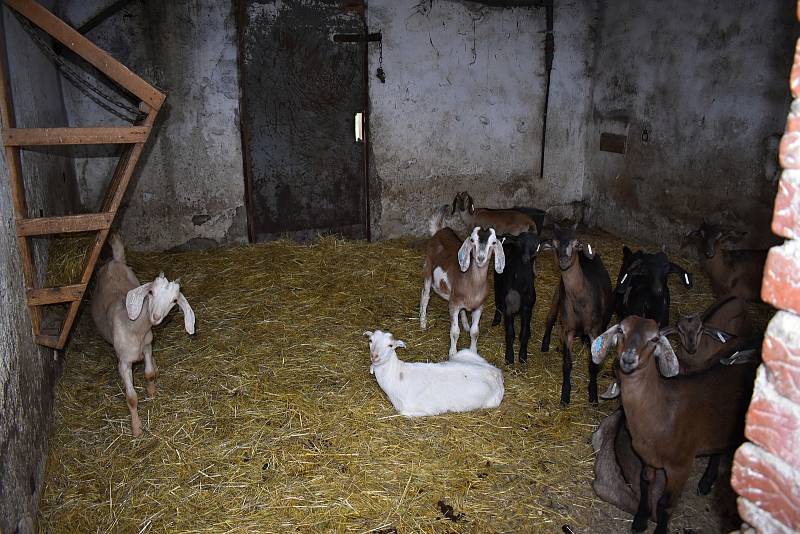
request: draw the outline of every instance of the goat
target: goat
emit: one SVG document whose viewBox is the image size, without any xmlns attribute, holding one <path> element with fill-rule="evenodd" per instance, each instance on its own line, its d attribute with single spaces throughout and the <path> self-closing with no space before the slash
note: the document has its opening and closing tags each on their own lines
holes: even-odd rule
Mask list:
<svg viewBox="0 0 800 534">
<path fill-rule="evenodd" d="M 363 332 L 370 340 L 371 372 L 397 411 L 404 416 L 411 417 L 436 415 L 447 412 L 462 412 L 499 406 L 504 395 L 502 372 L 473 351 L 464 349 L 450 356 L 448 361 L 437 363 L 405 362 L 397 358 L 396 349 L 406 347 L 403 341 L 394 339 L 391 333 L 377 330 Z"/>
<path fill-rule="evenodd" d="M 568 228 L 561 228 L 557 223 L 554 227 L 554 237 L 550 240 L 542 243 L 541 250 L 554 249 L 556 262 L 561 272 L 559 286 L 553 297 L 545 326 L 545 331 L 542 342 L 542 352 L 549 351 L 551 332 L 556 321 L 560 316 L 562 337 L 562 379 L 561 402 L 567 405 L 570 401 L 571 388 L 570 379 L 572 364 L 572 344 L 576 337 L 586 340 L 592 341 L 605 330 L 610 320 L 612 311 L 611 279 L 598 253 L 594 254 L 589 244 L 585 244 L 577 239 L 576 232 L 577 224 Z M 589 360 L 589 401 L 597 404 L 597 376 L 599 367 Z"/>
<path fill-rule="evenodd" d="M 479 330 L 479 323 L 485 300 L 488 295 L 488 267 L 490 258 L 494 253 L 494 270 L 502 274 L 505 264 L 505 259 L 502 243 L 498 240 L 494 229 L 474 228 L 469 236 L 462 242 L 452 229 L 441 225 L 448 206 L 444 206 L 431 220 L 431 230 L 432 236 L 427 243 L 423 268 L 423 285 L 420 301 L 420 325 L 423 330 L 428 326 L 426 316 L 431 287 L 440 296 L 449 302 L 449 310 L 451 322 L 450 337 L 451 341 L 449 352 L 451 356 L 456 353 L 459 334 L 458 316 L 463 309 L 472 313 L 472 323 L 469 329 L 471 340 L 470 349 L 476 353 Z M 466 314 L 462 318 L 466 324 Z"/>
<path fill-rule="evenodd" d="M 182 309 L 186 332 L 194 335 L 195 315 L 187 300 L 181 292 L 179 280 L 169 282 L 161 272 L 152 282 L 141 284 L 130 267 L 126 264 L 124 247 L 118 235 L 113 233 L 109 239 L 114 257 L 98 271 L 96 285 L 91 303 L 91 314 L 97 330 L 106 341 L 113 345 L 118 359 L 118 371 L 123 382 L 131 419 L 132 434 L 136 437 L 142 435 L 141 422 L 137 411 L 138 397 L 133 385 L 132 364 L 144 359 L 147 396 L 152 398 L 155 394 L 155 381 L 159 372 L 152 358 L 152 327 L 161 323 L 176 303 Z"/>
<path fill-rule="evenodd" d="M 520 336 L 519 363 L 524 364 L 527 360 L 527 348 L 531 333 L 531 319 L 536 300 L 535 279 L 535 258 L 540 248 L 539 236 L 531 232 L 524 232 L 516 236 L 506 236 L 502 239 L 506 264 L 503 273 L 494 273 L 495 315 L 492 325 L 497 325 L 505 318 L 506 363 L 514 365 L 514 316 L 520 315 Z"/>
<path fill-rule="evenodd" d="M 592 344 L 592 359 L 596 365 L 602 364 L 610 348 L 618 343 L 622 402 L 634 450 L 643 462 L 640 478 L 640 497 L 632 528 L 633 533 L 646 530 L 650 510 L 648 490 L 651 482 L 655 480 L 656 469 L 664 469 L 666 477 L 664 491 L 657 503 L 656 516 L 657 521 L 656 534 L 666 534 L 669 520 L 670 509 L 679 497 L 690 473 L 695 456 L 714 455 L 735 447 L 743 440 L 744 418 L 751 397 L 756 365 L 717 365 L 697 374 L 678 376 L 679 363 L 672 348 L 654 320 L 630 316 L 600 335 Z"/>
<path fill-rule="evenodd" d="M 661 327 L 669 326 L 670 293 L 667 281 L 669 274 L 681 274 L 681 280 L 687 287 L 692 288 L 691 274 L 677 264 L 670 262 L 663 250 L 651 255 L 640 250 L 634 253 L 625 245 L 623 251 L 623 261 L 620 269 L 614 294 L 614 311 L 620 321 L 629 315 L 635 315 L 656 320 Z"/>
<path fill-rule="evenodd" d="M 475 208 L 472 197 L 465 191 L 456 194 L 453 200 L 451 214 L 459 211 L 468 228 L 478 226 L 494 228 L 497 233 L 502 234 L 517 235 L 523 232 L 532 231 L 537 228 L 537 223 L 527 215 L 516 209 L 503 209 Z"/>
<path fill-rule="evenodd" d="M 737 233 L 730 230 L 724 229 L 719 225 L 703 221 L 699 229 L 689 232 L 686 236 L 697 238 L 699 259 L 702 267 L 708 276 L 715 296 L 719 297 L 734 295 L 749 301 L 760 301 L 764 265 L 766 261 L 768 250 L 725 250 L 721 248 L 721 241 L 723 237 Z"/>
</svg>

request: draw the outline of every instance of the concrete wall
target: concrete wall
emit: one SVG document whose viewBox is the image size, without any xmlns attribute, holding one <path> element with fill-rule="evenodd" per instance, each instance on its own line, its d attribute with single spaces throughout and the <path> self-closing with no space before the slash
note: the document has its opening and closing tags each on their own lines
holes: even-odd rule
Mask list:
<svg viewBox="0 0 800 534">
<path fill-rule="evenodd" d="M 89 32 L 87 37 L 135 72 L 169 94 L 157 121 L 157 127 L 141 160 L 116 224 L 129 245 L 141 249 L 198 248 L 246 241 L 246 215 L 244 205 L 244 184 L 239 123 L 239 92 L 237 58 L 237 35 L 232 1 L 199 0 L 175 2 L 133 2 Z M 93 148 L 77 161 L 76 170 L 81 186 L 83 201 L 90 210 L 95 208 L 109 180 L 114 162 L 106 148 Z M 89 100 L 72 86 L 64 81 L 66 105 L 71 125 L 125 124 Z M 63 1 L 60 15 L 76 27 L 113 1 L 109 0 Z"/>
<path fill-rule="evenodd" d="M 32 532 L 42 485 L 53 406 L 53 391 L 60 368 L 52 350 L 40 348 L 33 342 L 30 320 L 26 306 L 21 264 L 15 236 L 14 215 L 7 165 L 4 153 L 0 161 L 0 293 L 3 303 L 3 311 L 0 315 L 0 532 Z M 0 8 L 0 38 L 4 39 L 8 57 L 17 127 L 66 126 L 58 76 L 52 64 L 34 45 L 6 6 Z M 62 152 L 45 149 L 23 150 L 22 159 L 30 216 L 67 214 L 77 209 L 77 189 L 71 165 Z M 38 266 L 46 265 L 46 243 L 42 242 L 34 249 Z M 53 2 L 43 2 L 50 8 Z"/>
<path fill-rule="evenodd" d="M 426 234 L 429 215 L 436 206 L 451 202 L 456 191 L 469 190 L 479 206 L 499 206 L 511 204 L 532 204 L 546 196 L 562 196 L 561 191 L 553 193 L 551 184 L 539 179 L 544 91 L 544 9 L 532 7 L 494 8 L 473 2 L 449 0 L 422 2 L 411 0 L 371 0 L 367 11 L 369 30 L 382 32 L 383 65 L 386 75 L 385 85 L 373 76 L 379 62 L 379 45 L 370 46 L 370 138 L 372 143 L 373 235 L 385 238 L 411 233 Z"/>
<path fill-rule="evenodd" d="M 769 235 L 769 221 L 775 190 L 776 137 L 782 132 L 789 100 L 785 80 L 791 65 L 791 52 L 796 34 L 794 19 L 795 0 L 772 2 L 750 0 L 697 2 L 692 0 L 602 1 L 592 27 L 597 39 L 591 75 L 592 91 L 592 119 L 588 126 L 586 197 L 594 207 L 597 224 L 618 233 L 652 241 L 677 244 L 689 225 L 698 224 L 704 215 L 742 228 L 753 227 L 752 236 Z M 626 155 L 599 151 L 600 132 L 626 135 L 628 146 Z"/>
</svg>

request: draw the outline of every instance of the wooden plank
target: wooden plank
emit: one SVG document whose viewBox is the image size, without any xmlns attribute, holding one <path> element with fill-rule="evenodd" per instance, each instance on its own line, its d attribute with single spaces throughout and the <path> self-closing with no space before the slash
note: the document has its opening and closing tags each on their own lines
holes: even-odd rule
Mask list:
<svg viewBox="0 0 800 534">
<path fill-rule="evenodd" d="M 134 144 L 128 157 L 117 169 L 119 173 L 113 180 L 103 204 L 102 210 L 106 212 L 115 213 L 119 207 L 128 185 L 131 176 L 142 152 L 145 142 Z M 151 109 L 145 119 L 143 125 L 151 129 L 159 110 L 155 109 Z"/>
<path fill-rule="evenodd" d="M 17 235 L 22 236 L 32 236 L 47 235 L 61 233 L 71 233 L 101 230 L 109 227 L 113 219 L 113 214 L 107 213 L 93 213 L 68 216 L 27 219 L 16 220 L 17 230 Z"/>
<path fill-rule="evenodd" d="M 140 143 L 148 138 L 149 128 L 141 126 L 133 126 L 131 127 L 93 127 L 71 128 L 4 128 L 1 133 L 4 146 L 78 145 Z"/>
<path fill-rule="evenodd" d="M 39 334 L 35 336 L 35 342 L 39 345 L 55 349 L 62 349 L 63 345 L 59 347 L 59 336 L 50 335 L 44 334 Z"/>
<path fill-rule="evenodd" d="M 4 147 L 5 158 L 9 173 L 12 198 L 16 218 L 25 218 L 28 214 L 24 184 L 22 177 L 21 164 L 19 149 L 15 147 Z M 0 35 L 0 128 L 12 128 L 16 125 L 8 76 L 7 55 L 4 38 Z M 35 288 L 37 283 L 36 273 L 33 261 L 32 251 L 27 238 L 19 235 L 17 239 L 22 264 L 23 278 L 26 288 Z M 29 306 L 29 312 L 34 333 L 38 332 L 41 322 L 41 313 L 38 307 Z"/>
<path fill-rule="evenodd" d="M 27 290 L 28 305 L 37 306 L 67 302 L 80 301 L 84 293 L 86 287 L 85 283 L 66 286 L 49 288 L 31 289 Z"/>
<path fill-rule="evenodd" d="M 71 303 L 65 319 L 62 325 L 62 329 L 58 339 L 56 348 L 61 349 L 65 346 L 71 332 L 72 326 L 74 322 L 81 303 L 82 301 L 78 300 Z"/>
<path fill-rule="evenodd" d="M 166 96 L 138 76 L 38 3 L 33 0 L 4 0 L 5 3 L 27 18 L 33 23 L 98 69 L 114 81 L 154 108 L 160 108 Z"/>
</svg>

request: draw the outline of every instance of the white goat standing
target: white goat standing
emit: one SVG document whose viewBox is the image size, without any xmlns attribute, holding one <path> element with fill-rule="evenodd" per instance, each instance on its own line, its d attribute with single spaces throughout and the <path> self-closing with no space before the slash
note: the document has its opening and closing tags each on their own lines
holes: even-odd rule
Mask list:
<svg viewBox="0 0 800 534">
<path fill-rule="evenodd" d="M 407 417 L 436 415 L 447 412 L 462 412 L 499 406 L 504 395 L 503 373 L 472 350 L 464 349 L 451 356 L 448 361 L 432 363 L 405 362 L 397 358 L 396 349 L 405 347 L 405 342 L 395 339 L 391 333 L 379 330 L 363 332 L 370 338 L 371 372 L 397 411 Z"/>
<path fill-rule="evenodd" d="M 158 372 L 152 357 L 152 327 L 161 323 L 177 302 L 183 313 L 186 332 L 194 335 L 195 315 L 181 291 L 179 281 L 169 282 L 162 273 L 151 282 L 141 285 L 130 267 L 126 265 L 124 247 L 118 235 L 112 234 L 109 238 L 114 258 L 98 271 L 96 288 L 91 303 L 91 312 L 96 328 L 104 339 L 113 345 L 118 359 L 118 370 L 124 384 L 127 402 L 131 415 L 132 435 L 139 437 L 142 433 L 140 419 L 137 412 L 138 397 L 133 386 L 132 364 L 144 359 L 147 396 L 152 398 L 155 394 L 155 382 Z"/>
</svg>

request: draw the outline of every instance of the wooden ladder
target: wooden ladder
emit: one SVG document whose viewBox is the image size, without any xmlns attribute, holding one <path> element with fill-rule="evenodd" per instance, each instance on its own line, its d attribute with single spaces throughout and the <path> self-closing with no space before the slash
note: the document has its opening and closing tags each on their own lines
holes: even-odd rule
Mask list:
<svg viewBox="0 0 800 534">
<path fill-rule="evenodd" d="M 3 0 L 5 4 L 85 60 L 140 100 L 139 109 L 144 116 L 135 125 L 128 127 L 33 128 L 16 128 L 8 75 L 8 69 L 4 38 L 0 35 L 0 132 L 10 179 L 18 245 L 21 256 L 27 301 L 35 339 L 38 344 L 61 350 L 66 343 L 101 250 L 158 113 L 166 96 L 143 80 L 34 0 Z M 100 206 L 100 212 L 57 217 L 29 218 L 20 157 L 20 147 L 64 145 L 89 145 L 94 144 L 126 144 Z M 36 236 L 84 232 L 96 232 L 79 284 L 58 287 L 40 287 L 37 279 L 30 239 Z M 68 303 L 66 315 L 58 330 L 42 330 L 42 306 Z"/>
</svg>

